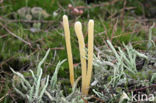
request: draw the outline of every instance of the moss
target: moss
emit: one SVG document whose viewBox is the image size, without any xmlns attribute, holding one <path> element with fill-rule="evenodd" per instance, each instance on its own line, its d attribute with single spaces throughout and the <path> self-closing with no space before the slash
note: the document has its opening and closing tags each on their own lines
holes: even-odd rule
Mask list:
<svg viewBox="0 0 156 103">
<path fill-rule="evenodd" d="M 125 44 L 132 43 L 134 48 L 143 50 L 146 49 L 146 40 L 148 40 L 145 34 L 147 34 L 146 31 L 141 28 L 143 24 L 135 23 L 136 17 L 132 18 L 128 16 L 132 14 L 131 10 L 125 12 L 125 16 L 123 20 L 123 25 L 121 25 L 120 15 L 120 11 L 123 7 L 123 0 L 118 2 L 114 5 L 102 6 L 104 7 L 86 8 L 84 10 L 84 14 L 77 19 L 77 17 L 70 14 L 67 9 L 67 4 L 71 3 L 75 6 L 80 6 L 80 5 L 85 7 L 94 5 L 92 4 L 87 5 L 84 1 L 70 0 L 30 0 L 26 3 L 27 0 L 4 0 L 4 4 L 0 4 L 1 5 L 6 7 L 0 9 L 0 16 L 9 19 L 14 19 L 12 13 L 16 12 L 20 8 L 26 6 L 32 7 L 37 6 L 41 7 L 47 11 L 51 16 L 45 20 L 55 21 L 53 23 L 47 22 L 49 23 L 41 23 L 41 28 L 40 26 L 41 31 L 33 33 L 29 31 L 32 26 L 33 28 L 32 23 L 15 22 L 15 23 L 10 22 L 6 22 L 1 20 L 0 21 L 7 26 L 9 30 L 25 40 L 31 42 L 33 48 L 31 48 L 27 45 L 21 41 L 11 35 L 0 27 L 0 35 L 8 35 L 0 39 L 0 63 L 7 60 L 11 58 L 6 64 L 2 66 L 2 70 L 10 71 L 9 66 L 10 66 L 19 71 L 22 70 L 23 72 L 23 67 L 28 64 L 33 64 L 25 70 L 33 69 L 45 54 L 46 50 L 51 47 L 51 50 L 46 62 L 44 63 L 43 67 L 44 72 L 44 76 L 48 74 L 53 74 L 55 67 L 59 60 L 62 60 L 67 58 L 65 43 L 65 39 L 63 35 L 63 28 L 61 24 L 63 14 L 69 14 L 70 26 L 71 33 L 72 51 L 73 55 L 74 63 L 79 63 L 80 59 L 77 39 L 74 31 L 73 27 L 75 20 L 79 20 L 79 21 L 83 22 L 83 30 L 85 37 L 85 42 L 86 44 L 88 39 L 87 35 L 87 26 L 88 18 L 91 18 L 95 20 L 95 46 L 101 46 L 105 45 L 104 40 L 107 40 L 106 31 L 109 39 L 113 38 L 113 44 L 116 46 L 120 46 L 124 42 Z M 132 7 L 132 6 L 136 7 L 134 10 L 135 14 L 139 15 L 143 14 L 143 8 L 139 5 L 141 5 L 139 1 L 127 0 L 127 7 Z M 68 62 L 65 62 L 62 66 L 59 72 L 59 79 L 69 78 L 69 69 Z M 7 93 L 11 86 L 10 83 L 10 77 L 8 77 L 3 87 L 5 87 L 1 93 L 0 96 L 1 97 Z M 132 78 L 137 80 L 138 76 L 143 79 L 148 77 L 144 77 L 140 71 L 137 75 L 129 74 Z M 75 79 L 81 75 L 81 71 L 78 65 L 75 70 Z M 114 32 L 114 36 L 112 38 L 113 27 L 116 22 L 118 18 L 117 30 Z M 54 10 L 58 10 L 59 15 L 57 17 L 53 17 L 52 14 Z M 67 90 L 67 95 L 71 90 L 69 83 L 65 83 L 68 89 Z M 8 95 L 4 100 L 5 103 L 10 102 Z M 153 32 L 153 36 L 156 36 L 156 30 L 154 27 Z M 111 76 L 107 77 L 107 81 L 111 81 Z M 115 13 L 113 19 L 108 17 Z M 29 73 L 24 75 L 30 77 Z M 59 8 L 59 4 L 64 8 Z M 53 49 L 55 48 L 62 48 L 60 49 Z M 132 32 L 136 30 L 138 32 Z M 98 3 L 103 3 L 102 1 Z M 151 75 L 151 73 L 148 74 Z"/>
</svg>

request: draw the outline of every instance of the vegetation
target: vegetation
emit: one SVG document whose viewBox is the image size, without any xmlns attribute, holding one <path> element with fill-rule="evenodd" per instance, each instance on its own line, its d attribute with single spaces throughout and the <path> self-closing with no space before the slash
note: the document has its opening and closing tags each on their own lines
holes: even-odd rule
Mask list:
<svg viewBox="0 0 156 103">
<path fill-rule="evenodd" d="M 144 102 L 150 102 L 150 100 L 156 101 L 156 78 L 156 38 L 155 9 L 154 0 L 149 1 L 149 0 L 96 0 L 0 0 L 0 102 L 5 103 L 22 102 L 26 102 L 30 103 L 34 102 L 39 103 L 46 103 L 50 102 L 59 103 L 92 103 L 111 103 Z M 94 30 L 94 54 L 92 58 L 92 41 L 90 41 L 90 36 L 91 30 Z M 62 20 L 63 15 L 67 15 L 69 19 L 67 28 L 65 28 L 65 20 Z M 94 29 L 90 29 L 88 22 L 89 19 L 94 19 Z M 79 47 L 82 42 L 83 45 L 84 55 L 83 57 Z M 86 88 L 90 90 L 84 93 L 83 93 L 83 82 Z M 82 30 L 77 30 L 78 25 L 82 22 L 81 26 Z M 79 33 L 85 39 L 80 42 Z M 70 30 L 70 35 L 69 39 L 65 38 L 69 34 L 68 30 Z M 137 95 L 135 99 L 133 98 L 132 94 Z M 69 47 L 66 45 L 70 39 Z M 146 94 L 142 100 L 141 95 L 143 95 Z M 89 49 L 84 50 L 84 46 Z M 72 53 L 72 57 L 68 56 Z M 85 74 L 81 76 L 81 72 Z M 82 61 L 86 62 L 84 65 Z M 92 64 L 92 60 L 93 58 L 93 67 Z M 80 21 L 75 24 L 76 21 Z"/>
</svg>

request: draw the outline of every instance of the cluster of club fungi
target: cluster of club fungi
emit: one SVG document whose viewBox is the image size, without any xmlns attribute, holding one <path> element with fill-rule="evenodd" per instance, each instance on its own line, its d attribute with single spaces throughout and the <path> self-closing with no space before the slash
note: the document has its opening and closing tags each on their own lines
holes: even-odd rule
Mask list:
<svg viewBox="0 0 156 103">
<path fill-rule="evenodd" d="M 93 64 L 93 53 L 94 37 L 94 20 L 89 20 L 88 25 L 88 55 L 87 54 L 86 50 L 85 49 L 85 45 L 84 38 L 82 30 L 82 26 L 81 22 L 77 21 L 74 26 L 75 32 L 78 39 L 80 55 L 82 75 L 82 81 L 81 85 L 82 83 L 81 91 L 84 96 L 87 96 L 88 94 L 89 89 L 91 80 Z M 73 61 L 71 45 L 70 38 L 70 32 L 68 18 L 65 14 L 63 17 L 63 24 L 65 35 L 66 46 L 68 58 L 69 67 L 70 77 L 70 82 L 73 88 L 73 86 L 75 81 L 74 80 L 74 70 Z M 88 62 L 87 64 L 86 61 L 86 56 L 88 56 L 88 58 Z M 87 65 L 88 63 L 88 66 Z"/>
</svg>

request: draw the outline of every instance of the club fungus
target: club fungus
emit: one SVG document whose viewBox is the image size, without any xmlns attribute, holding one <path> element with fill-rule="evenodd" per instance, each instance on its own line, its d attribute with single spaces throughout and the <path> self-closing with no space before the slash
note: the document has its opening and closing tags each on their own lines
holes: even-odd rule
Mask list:
<svg viewBox="0 0 156 103">
<path fill-rule="evenodd" d="M 69 66 L 70 76 L 70 80 L 72 87 L 74 83 L 74 74 L 73 61 L 72 53 L 71 48 L 70 35 L 69 25 L 68 18 L 65 14 L 63 17 L 63 24 L 65 35 L 66 46 L 67 50 L 68 60 Z"/>
<path fill-rule="evenodd" d="M 81 91 L 82 89 L 82 94 L 84 94 L 85 96 L 86 90 L 86 61 L 85 56 L 86 58 L 85 46 L 84 39 L 82 31 L 82 24 L 80 22 L 76 22 L 75 25 L 75 30 L 78 40 L 79 44 L 80 56 L 81 62 L 82 76 L 82 87 Z"/>
<path fill-rule="evenodd" d="M 86 58 L 85 58 L 86 56 L 85 45 L 82 29 L 82 24 L 80 22 L 76 22 L 74 28 L 78 39 L 80 55 L 81 64 L 82 74 L 82 86 L 81 90 L 83 95 L 87 96 L 88 94 L 90 84 L 92 73 L 93 54 L 94 37 L 93 32 L 94 34 L 94 21 L 92 20 L 90 20 L 88 24 L 88 65 L 87 67 L 86 64 Z M 70 40 L 70 36 L 69 25 L 67 16 L 63 16 L 63 23 L 65 34 L 66 43 L 68 58 L 70 73 L 70 80 L 73 87 L 74 81 L 74 74 L 72 56 Z M 88 70 L 87 68 L 88 67 Z"/>
<path fill-rule="evenodd" d="M 88 94 L 90 82 L 91 80 L 92 70 L 93 56 L 93 51 L 94 37 L 93 32 L 94 34 L 94 21 L 92 20 L 90 20 L 88 24 L 88 66 L 86 80 L 86 90 L 87 88 L 86 92 L 86 96 Z"/>
</svg>

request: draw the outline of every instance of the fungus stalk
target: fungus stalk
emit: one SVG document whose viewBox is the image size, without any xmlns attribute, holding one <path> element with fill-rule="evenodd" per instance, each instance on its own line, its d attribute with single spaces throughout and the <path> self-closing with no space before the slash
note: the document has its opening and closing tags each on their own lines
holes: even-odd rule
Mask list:
<svg viewBox="0 0 156 103">
<path fill-rule="evenodd" d="M 80 56 L 81 62 L 82 76 L 82 86 L 81 90 L 83 95 L 87 94 L 86 93 L 86 61 L 85 56 L 86 58 L 85 46 L 84 39 L 82 31 L 82 24 L 80 22 L 76 22 L 75 25 L 75 30 L 78 40 L 79 44 Z"/>
<path fill-rule="evenodd" d="M 88 93 L 90 84 L 92 73 L 93 58 L 93 50 L 94 38 L 94 34 L 93 36 L 94 32 L 94 21 L 92 20 L 90 20 L 88 24 L 88 66 L 86 80 L 86 90 L 87 88 L 86 92 L 86 96 Z"/>
<path fill-rule="evenodd" d="M 69 25 L 68 18 L 65 14 L 63 17 L 63 24 L 65 35 L 66 46 L 68 58 L 69 67 L 70 77 L 70 81 L 73 88 L 74 82 L 74 74 L 73 61 L 72 53 L 71 48 L 70 35 Z"/>
</svg>

